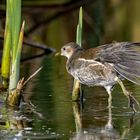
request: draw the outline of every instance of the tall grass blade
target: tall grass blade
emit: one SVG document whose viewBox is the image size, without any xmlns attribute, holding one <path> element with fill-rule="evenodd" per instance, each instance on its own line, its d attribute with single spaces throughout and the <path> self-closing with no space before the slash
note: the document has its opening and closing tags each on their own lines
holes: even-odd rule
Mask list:
<svg viewBox="0 0 140 140">
<path fill-rule="evenodd" d="M 82 7 L 80 7 L 79 16 L 79 22 L 77 26 L 76 39 L 76 43 L 80 45 L 81 47 L 82 43 L 82 35 L 83 21 L 83 12 Z"/>
<path fill-rule="evenodd" d="M 21 26 L 21 0 L 11 0 L 12 2 L 11 1 L 12 11 L 12 48 L 13 46 L 12 51 L 12 61 L 13 61 L 12 63 L 15 61 L 17 48 L 18 48 L 19 39 L 19 35 Z"/>
<path fill-rule="evenodd" d="M 7 0 L 6 9 L 6 23 L 4 37 L 4 45 L 2 59 L 1 73 L 2 77 L 6 78 L 7 79 L 9 78 L 10 68 L 10 51 L 12 42 L 11 41 L 12 37 L 11 39 L 11 9 L 10 2 L 11 1 Z"/>
<path fill-rule="evenodd" d="M 83 21 L 83 12 L 82 7 L 80 7 L 79 14 L 79 21 L 77 26 L 76 39 L 76 43 L 80 45 L 81 47 L 82 43 L 82 35 Z M 82 92 L 80 83 L 75 79 L 74 80 L 73 88 L 72 95 L 72 100 L 75 101 L 79 100 L 81 96 Z"/>
<path fill-rule="evenodd" d="M 14 62 L 16 55 L 17 48 L 18 44 L 20 28 L 21 24 L 21 0 L 7 0 L 6 3 L 6 23 L 4 39 L 4 46 L 2 60 L 1 73 L 3 77 L 8 79 L 9 78 L 10 70 L 11 66 L 9 65 Z M 13 59 L 10 59 L 11 58 Z"/>
<path fill-rule="evenodd" d="M 9 90 L 11 90 L 15 88 L 16 88 L 17 84 L 19 80 L 20 68 L 20 60 L 21 56 L 22 44 L 24 32 L 24 26 L 25 22 L 23 21 L 21 29 L 19 36 L 18 45 L 17 43 L 17 48 L 16 52 L 15 57 L 12 62 L 11 71 L 10 79 L 9 83 L 10 81 L 9 86 Z"/>
</svg>

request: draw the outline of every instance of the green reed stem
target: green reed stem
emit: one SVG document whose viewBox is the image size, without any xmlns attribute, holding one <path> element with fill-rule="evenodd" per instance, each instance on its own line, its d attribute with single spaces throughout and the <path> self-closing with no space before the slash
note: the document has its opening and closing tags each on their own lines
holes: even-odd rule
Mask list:
<svg viewBox="0 0 140 140">
<path fill-rule="evenodd" d="M 81 47 L 82 43 L 82 35 L 83 21 L 83 12 L 82 7 L 80 7 L 79 14 L 79 21 L 77 26 L 76 39 L 76 43 L 80 45 Z M 75 79 L 74 80 L 73 88 L 72 95 L 72 100 L 74 101 L 81 100 L 79 99 L 83 96 L 81 96 L 82 92 L 80 83 Z"/>
</svg>

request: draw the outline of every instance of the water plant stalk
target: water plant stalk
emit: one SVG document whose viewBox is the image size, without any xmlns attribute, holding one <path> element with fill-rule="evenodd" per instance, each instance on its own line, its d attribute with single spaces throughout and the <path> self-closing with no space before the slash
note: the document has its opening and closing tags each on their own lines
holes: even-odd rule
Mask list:
<svg viewBox="0 0 140 140">
<path fill-rule="evenodd" d="M 19 53 L 17 53 L 20 49 L 20 45 L 22 44 L 20 40 L 22 40 L 20 36 L 21 16 L 21 0 L 7 0 L 6 3 L 6 24 L 5 29 L 4 42 L 4 46 L 2 59 L 1 74 L 3 78 L 9 79 L 9 75 L 10 77 L 9 89 L 11 89 L 15 88 L 18 82 L 19 78 L 19 72 L 16 71 L 19 71 L 19 66 L 17 67 L 19 59 Z"/>
<path fill-rule="evenodd" d="M 20 90 L 18 90 L 17 88 L 19 84 L 20 65 L 20 62 L 22 46 L 24 31 L 24 20 L 21 28 L 21 0 L 7 0 L 6 3 L 6 23 L 4 41 L 4 46 L 2 60 L 2 64 L 1 73 L 3 78 L 9 79 L 9 90 L 7 98 L 7 103 L 12 106 L 17 105 L 17 107 L 20 101 Z M 17 90 L 13 90 L 13 89 L 17 89 Z"/>
<path fill-rule="evenodd" d="M 25 22 L 23 21 L 21 29 L 19 36 L 19 38 L 18 43 L 16 47 L 17 49 L 15 53 L 15 56 L 12 56 L 12 60 L 10 72 L 10 76 L 9 87 L 9 91 L 15 88 L 16 88 L 17 84 L 19 80 L 20 70 L 20 60 L 21 56 L 22 44 L 24 32 L 24 26 Z"/>
<path fill-rule="evenodd" d="M 11 31 L 12 41 L 11 56 L 12 60 L 11 58 L 10 76 L 9 87 L 9 91 L 15 88 L 16 88 L 17 84 L 19 80 L 20 61 L 20 57 L 22 44 L 24 28 L 24 23 L 23 21 L 22 28 L 21 27 L 21 4 L 21 0 L 11 0 L 12 12 L 12 18 L 11 22 L 12 26 Z M 21 29 L 21 30 L 20 32 L 20 27 Z"/>
<path fill-rule="evenodd" d="M 80 7 L 79 14 L 79 21 L 77 26 L 76 37 L 76 43 L 79 44 L 80 47 L 82 44 L 82 35 L 83 21 L 83 12 L 82 7 Z M 72 94 L 72 99 L 73 101 L 77 101 L 81 99 L 79 98 L 83 96 L 80 95 L 82 94 L 81 85 L 78 80 L 74 79 L 73 89 Z"/>
<path fill-rule="evenodd" d="M 6 79 L 10 78 L 9 77 L 10 69 L 10 55 L 11 43 L 12 45 L 11 41 L 12 37 L 11 39 L 11 22 L 10 24 L 11 20 L 11 10 L 10 1 L 7 0 L 6 7 L 6 23 L 5 27 L 4 40 L 4 45 L 2 59 L 1 72 L 1 76 L 5 78 Z"/>
</svg>

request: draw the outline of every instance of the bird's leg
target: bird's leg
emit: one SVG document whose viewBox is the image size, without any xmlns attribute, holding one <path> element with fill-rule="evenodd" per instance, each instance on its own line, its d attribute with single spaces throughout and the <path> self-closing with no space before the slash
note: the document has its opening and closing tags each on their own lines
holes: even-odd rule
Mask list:
<svg viewBox="0 0 140 140">
<path fill-rule="evenodd" d="M 111 88 L 113 87 L 110 86 L 109 86 L 105 87 L 105 88 L 109 96 L 108 99 L 108 108 L 111 108 L 112 104 L 112 99 Z"/>
<path fill-rule="evenodd" d="M 134 112 L 137 112 L 135 108 L 135 105 L 138 105 L 139 107 L 139 102 L 134 98 L 131 92 L 127 91 L 122 81 L 117 77 L 115 77 L 115 81 L 117 81 L 121 87 L 124 94 L 128 99 L 128 106 L 133 109 Z"/>
</svg>

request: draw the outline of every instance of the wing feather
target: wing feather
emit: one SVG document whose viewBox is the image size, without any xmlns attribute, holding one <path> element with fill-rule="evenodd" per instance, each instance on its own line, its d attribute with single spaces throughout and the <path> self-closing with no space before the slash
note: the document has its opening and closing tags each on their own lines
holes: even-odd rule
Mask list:
<svg viewBox="0 0 140 140">
<path fill-rule="evenodd" d="M 97 54 L 96 59 L 98 61 L 100 61 L 104 63 L 107 62 L 113 64 L 115 70 L 123 77 L 127 79 L 132 82 L 140 85 L 140 43 L 132 43 L 126 42 L 123 42 L 119 43 L 113 43 L 109 45 L 101 46 L 100 52 Z"/>
</svg>

